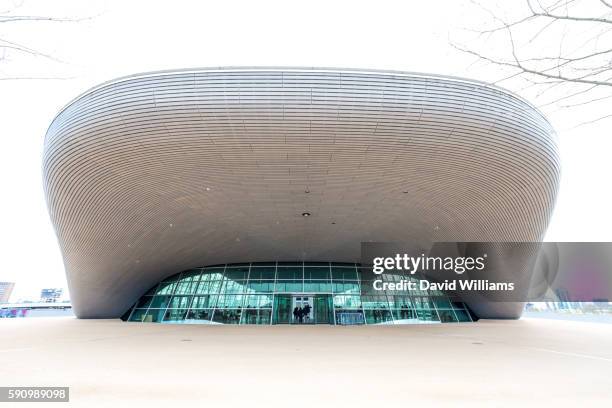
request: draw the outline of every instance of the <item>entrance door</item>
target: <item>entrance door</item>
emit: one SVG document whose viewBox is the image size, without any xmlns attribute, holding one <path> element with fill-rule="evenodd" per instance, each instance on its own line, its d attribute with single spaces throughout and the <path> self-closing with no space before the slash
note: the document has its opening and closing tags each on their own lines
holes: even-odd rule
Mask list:
<svg viewBox="0 0 612 408">
<path fill-rule="evenodd" d="M 303 311 L 301 323 L 306 324 L 312 324 L 316 322 L 314 303 L 314 295 L 294 295 L 293 298 L 293 303 L 292 312 L 297 308 Z M 300 323 L 299 317 L 292 315 L 293 323 Z M 305 313 L 306 310 L 309 313 Z"/>
<path fill-rule="evenodd" d="M 331 295 L 323 294 L 318 294 L 314 296 L 314 316 L 316 317 L 315 322 L 317 324 L 333 324 L 334 321 L 332 312 L 333 308 L 332 299 Z"/>
<path fill-rule="evenodd" d="M 273 318 L 273 324 L 285 324 L 292 323 L 293 316 L 292 315 L 292 300 L 291 295 L 280 294 L 278 295 L 274 295 Z"/>
</svg>

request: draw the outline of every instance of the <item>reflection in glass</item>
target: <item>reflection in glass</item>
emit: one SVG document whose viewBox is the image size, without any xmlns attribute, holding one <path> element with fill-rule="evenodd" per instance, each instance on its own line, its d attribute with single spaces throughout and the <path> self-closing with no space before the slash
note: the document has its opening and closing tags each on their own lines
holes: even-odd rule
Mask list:
<svg viewBox="0 0 612 408">
<path fill-rule="evenodd" d="M 197 321 L 206 322 L 210 322 L 212 318 L 213 310 L 211 309 L 192 309 L 187 312 L 185 319 L 188 321 L 192 321 L 197 322 Z"/>
<path fill-rule="evenodd" d="M 243 312 L 239 309 L 232 309 L 226 310 L 216 309 L 213 316 L 213 321 L 218 323 L 227 324 L 239 324 L 240 320 L 241 312 Z"/>
<path fill-rule="evenodd" d="M 168 309 L 164 317 L 164 322 L 179 322 L 179 323 L 184 321 L 184 318 L 187 312 L 187 309 Z"/>
</svg>

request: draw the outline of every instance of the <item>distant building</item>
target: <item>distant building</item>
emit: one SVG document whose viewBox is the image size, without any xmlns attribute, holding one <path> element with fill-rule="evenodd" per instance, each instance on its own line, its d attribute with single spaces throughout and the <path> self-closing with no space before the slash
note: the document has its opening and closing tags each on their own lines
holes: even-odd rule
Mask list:
<svg viewBox="0 0 612 408">
<path fill-rule="evenodd" d="M 63 289 L 59 288 L 47 288 L 41 290 L 41 302 L 50 303 L 55 303 L 59 301 L 63 293 Z"/>
<path fill-rule="evenodd" d="M 40 317 L 70 317 L 74 316 L 70 302 L 31 302 L 29 303 L 16 303 L 0 305 L 0 319 L 5 318 Z"/>
<path fill-rule="evenodd" d="M 15 284 L 14 282 L 0 282 L 0 304 L 3 303 L 8 303 Z"/>
</svg>

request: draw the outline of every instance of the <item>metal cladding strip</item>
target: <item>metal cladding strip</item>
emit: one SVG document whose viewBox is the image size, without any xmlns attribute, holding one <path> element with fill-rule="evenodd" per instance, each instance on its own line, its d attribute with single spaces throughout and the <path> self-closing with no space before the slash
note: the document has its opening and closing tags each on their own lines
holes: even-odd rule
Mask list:
<svg viewBox="0 0 612 408">
<path fill-rule="evenodd" d="M 88 91 L 64 108 L 49 127 L 44 146 L 44 182 L 48 206 L 64 258 L 74 310 L 78 317 L 119 317 L 144 291 L 164 277 L 195 266 L 260 260 L 359 261 L 360 241 L 412 241 L 415 250 L 436 241 L 524 241 L 541 239 L 551 216 L 559 183 L 559 158 L 554 131 L 540 112 L 520 98 L 501 89 L 473 81 L 409 73 L 303 68 L 219 68 L 147 74 L 119 79 Z"/>
</svg>

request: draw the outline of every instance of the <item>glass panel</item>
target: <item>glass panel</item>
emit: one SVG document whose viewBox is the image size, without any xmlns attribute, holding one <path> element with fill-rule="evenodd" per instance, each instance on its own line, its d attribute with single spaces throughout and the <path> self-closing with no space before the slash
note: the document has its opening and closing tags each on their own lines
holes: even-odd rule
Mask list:
<svg viewBox="0 0 612 408">
<path fill-rule="evenodd" d="M 275 288 L 275 292 L 302 292 L 303 290 L 303 285 L 301 279 L 300 281 L 288 280 L 277 280 Z"/>
<path fill-rule="evenodd" d="M 418 318 L 416 312 L 408 307 L 406 307 L 399 309 L 395 309 L 393 310 L 393 314 L 395 318 L 395 320 L 413 320 Z"/>
<path fill-rule="evenodd" d="M 200 309 L 196 310 L 192 309 L 190 310 L 189 310 L 185 318 L 186 321 L 211 321 L 213 310 L 211 309 Z"/>
<path fill-rule="evenodd" d="M 436 297 L 432 299 L 438 309 L 448 309 L 452 308 L 451 304 L 448 298 L 442 297 Z"/>
<path fill-rule="evenodd" d="M 334 293 L 359 294 L 360 292 L 358 283 L 356 282 L 337 283 L 334 281 L 333 285 L 333 289 Z"/>
<path fill-rule="evenodd" d="M 130 321 L 142 322 L 145 316 L 147 309 L 135 309 L 132 314 L 129 320 Z"/>
<path fill-rule="evenodd" d="M 283 292 L 287 292 L 288 290 L 285 282 L 284 281 L 282 282 L 278 281 L 280 282 L 276 282 L 274 289 L 275 294 L 276 293 Z M 290 282 L 292 282 L 291 280 Z"/>
<path fill-rule="evenodd" d="M 315 320 L 314 323 L 319 324 L 333 324 L 332 306 L 332 302 L 331 295 L 316 295 L 314 298 L 314 316 Z"/>
<path fill-rule="evenodd" d="M 452 308 L 455 309 L 461 310 L 465 310 L 465 304 L 464 306 L 463 302 L 457 301 L 452 301 Z"/>
<path fill-rule="evenodd" d="M 165 312 L 165 309 L 149 309 L 146 313 L 146 314 L 142 316 L 142 321 L 145 322 L 160 322 Z"/>
<path fill-rule="evenodd" d="M 389 308 L 388 300 L 386 296 L 362 296 L 363 309 L 385 309 Z"/>
<path fill-rule="evenodd" d="M 332 274 L 332 278 L 334 281 L 339 280 L 357 280 L 356 268 L 333 267 L 331 268 Z"/>
<path fill-rule="evenodd" d="M 165 296 L 154 296 L 150 306 L 150 308 L 161 308 L 165 309 L 167 306 L 170 300 L 171 296 L 167 295 Z"/>
<path fill-rule="evenodd" d="M 270 324 L 271 309 L 244 309 L 242 315 L 241 324 L 258 324 L 263 325 Z"/>
<path fill-rule="evenodd" d="M 171 301 L 168 307 L 171 308 L 189 308 L 192 298 L 192 296 L 174 296 Z"/>
<path fill-rule="evenodd" d="M 244 295 L 219 295 L 216 308 L 237 308 L 241 307 L 244 300 Z"/>
<path fill-rule="evenodd" d="M 336 310 L 336 323 L 339 325 L 357 325 L 364 324 L 365 322 L 364 316 L 362 311 L 350 310 Z"/>
<path fill-rule="evenodd" d="M 277 279 L 284 279 L 303 280 L 303 268 L 299 267 L 280 267 L 280 265 L 277 269 Z"/>
<path fill-rule="evenodd" d="M 244 293 L 246 290 L 246 281 L 241 281 L 225 280 L 224 282 L 223 280 L 223 285 L 220 293 Z"/>
<path fill-rule="evenodd" d="M 248 308 L 265 307 L 272 307 L 272 296 L 262 295 L 250 295 L 245 297 L 244 307 Z"/>
<path fill-rule="evenodd" d="M 178 282 L 174 293 L 177 294 L 190 294 L 194 292 L 196 285 L 197 287 L 197 282 L 193 282 L 189 280 L 184 281 L 182 280 Z"/>
<path fill-rule="evenodd" d="M 424 296 L 414 296 L 413 299 L 414 305 L 416 309 L 433 309 L 433 304 L 432 300 L 428 297 Z"/>
<path fill-rule="evenodd" d="M 175 293 L 178 294 L 190 294 L 195 289 L 200 278 L 201 271 L 198 269 L 194 270 L 183 272 L 181 277 L 178 282 L 177 287 Z"/>
<path fill-rule="evenodd" d="M 265 279 L 271 279 L 271 280 L 275 279 L 275 267 L 254 267 L 252 268 L 251 269 L 250 276 L 250 280 Z"/>
<path fill-rule="evenodd" d="M 183 321 L 187 312 L 187 309 L 170 309 L 168 310 L 167 310 L 163 320 L 168 323 L 180 322 L 184 322 Z"/>
<path fill-rule="evenodd" d="M 390 302 L 392 307 L 398 309 L 412 308 L 412 301 L 410 297 L 408 296 L 390 296 L 389 299 Z"/>
<path fill-rule="evenodd" d="M 360 308 L 362 307 L 361 300 L 360 296 L 340 295 L 335 295 L 333 298 L 334 307 L 336 308 L 351 309 Z"/>
<path fill-rule="evenodd" d="M 419 320 L 428 321 L 439 321 L 437 314 L 434 310 L 429 309 L 417 309 L 416 312 Z"/>
<path fill-rule="evenodd" d="M 223 278 L 223 274 L 224 268 L 220 268 L 217 267 L 213 268 L 204 268 L 201 280 L 219 280 Z"/>
<path fill-rule="evenodd" d="M 309 280 L 309 279 L 316 280 L 330 280 L 330 267 L 304 267 L 304 279 Z"/>
<path fill-rule="evenodd" d="M 222 281 L 201 281 L 195 291 L 196 294 L 214 294 L 219 293 Z"/>
<path fill-rule="evenodd" d="M 214 296 L 195 296 L 192 303 L 191 308 L 194 309 L 203 309 L 210 308 L 214 307 L 216 303 L 217 295 L 212 295 Z"/>
<path fill-rule="evenodd" d="M 365 318 L 368 324 L 378 324 L 386 322 L 392 321 L 392 315 L 390 310 L 375 309 L 373 310 L 364 310 Z"/>
<path fill-rule="evenodd" d="M 218 323 L 229 324 L 239 324 L 240 321 L 241 311 L 240 309 L 233 310 L 229 309 L 224 310 L 216 309 L 213 316 L 213 321 Z"/>
<path fill-rule="evenodd" d="M 273 324 L 287 324 L 291 322 L 292 316 L 292 299 L 291 295 L 274 295 L 274 317 Z"/>
<path fill-rule="evenodd" d="M 305 281 L 304 286 L 304 292 L 330 293 L 332 288 L 332 284 L 325 281 Z"/>
<path fill-rule="evenodd" d="M 446 322 L 455 322 L 458 320 L 457 319 L 453 311 L 454 310 L 438 310 L 438 314 L 441 322 L 445 323 Z"/>
<path fill-rule="evenodd" d="M 138 308 L 148 308 L 153 298 L 152 296 L 144 296 L 140 298 L 135 307 Z"/>
<path fill-rule="evenodd" d="M 245 280 L 248 278 L 249 268 L 247 267 L 242 267 L 238 268 L 227 268 L 224 273 L 224 274 L 227 279 L 236 280 Z"/>
<path fill-rule="evenodd" d="M 456 308 L 455 313 L 459 322 L 471 322 L 472 320 L 468 313 L 464 310 L 457 310 Z"/>
<path fill-rule="evenodd" d="M 273 292 L 274 288 L 274 281 L 265 281 L 257 280 L 259 281 L 254 281 L 250 280 L 248 284 L 248 288 L 257 292 Z"/>
<path fill-rule="evenodd" d="M 162 282 L 159 286 L 157 290 L 157 294 L 160 295 L 173 294 L 176 287 L 176 282 Z"/>
</svg>

